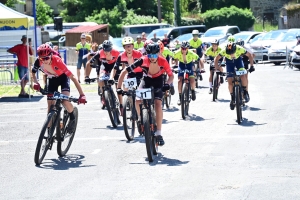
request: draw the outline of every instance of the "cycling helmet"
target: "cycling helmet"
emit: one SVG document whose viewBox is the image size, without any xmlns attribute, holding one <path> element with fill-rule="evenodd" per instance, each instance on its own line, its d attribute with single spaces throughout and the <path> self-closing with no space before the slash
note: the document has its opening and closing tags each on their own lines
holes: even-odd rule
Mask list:
<svg viewBox="0 0 300 200">
<path fill-rule="evenodd" d="M 160 49 L 160 48 L 159 44 L 155 43 L 151 43 L 153 44 L 149 44 L 146 46 L 146 50 L 147 54 L 155 54 L 159 53 Z"/>
<path fill-rule="evenodd" d="M 244 46 L 244 40 L 242 39 L 238 39 L 238 41 L 236 43 L 237 45 Z"/>
<path fill-rule="evenodd" d="M 212 41 L 211 44 L 215 44 L 219 45 L 219 41 L 220 40 L 216 39 Z"/>
<path fill-rule="evenodd" d="M 229 42 L 226 46 L 226 54 L 230 54 L 228 55 L 233 54 L 236 52 L 236 44 L 231 42 Z"/>
<path fill-rule="evenodd" d="M 149 44 L 153 44 L 153 41 L 151 40 L 146 40 L 144 43 L 144 47 L 146 50 L 146 46 Z"/>
<path fill-rule="evenodd" d="M 192 35 L 199 35 L 199 31 L 197 30 L 193 30 L 192 33 Z"/>
<path fill-rule="evenodd" d="M 164 44 L 160 41 L 157 42 L 160 48 L 160 49 L 161 54 L 164 50 Z"/>
<path fill-rule="evenodd" d="M 297 39 L 300 38 L 300 35 L 298 33 L 296 36 Z"/>
<path fill-rule="evenodd" d="M 41 57 L 45 57 L 51 55 L 52 51 L 52 49 L 49 44 L 43 44 L 39 46 L 37 50 L 38 56 Z"/>
<path fill-rule="evenodd" d="M 108 40 L 105 40 L 102 44 L 102 46 L 103 50 L 108 52 L 112 50 L 112 46 L 113 46 L 112 42 Z"/>
<path fill-rule="evenodd" d="M 190 43 L 186 41 L 183 41 L 181 44 L 181 48 L 189 48 L 190 47 Z"/>
<path fill-rule="evenodd" d="M 99 50 L 103 49 L 103 45 L 101 43 L 98 47 L 98 51 Z"/>
<path fill-rule="evenodd" d="M 132 37 L 124 37 L 122 40 L 122 44 L 123 46 L 129 44 L 134 44 L 134 41 Z"/>
<path fill-rule="evenodd" d="M 141 36 L 139 35 L 135 38 L 137 39 L 141 39 Z"/>
<path fill-rule="evenodd" d="M 235 42 L 235 38 L 233 36 L 229 36 L 228 38 L 228 42 Z"/>
<path fill-rule="evenodd" d="M 47 44 L 52 48 L 53 48 L 53 46 L 52 42 L 49 41 L 49 42 L 44 43 Z"/>
</svg>

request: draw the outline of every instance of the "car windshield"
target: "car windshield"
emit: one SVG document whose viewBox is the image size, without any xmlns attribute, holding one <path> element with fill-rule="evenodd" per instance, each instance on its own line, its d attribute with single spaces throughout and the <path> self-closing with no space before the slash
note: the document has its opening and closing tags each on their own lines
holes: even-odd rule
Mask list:
<svg viewBox="0 0 300 200">
<path fill-rule="evenodd" d="M 225 29 L 210 29 L 212 30 L 208 30 L 204 33 L 204 37 L 213 37 L 224 36 L 225 34 Z"/>
<path fill-rule="evenodd" d="M 153 38 L 153 34 L 156 33 L 156 37 L 159 38 L 161 38 L 165 36 L 163 35 L 168 33 L 170 29 L 169 28 L 167 29 L 157 29 L 152 31 L 147 37 L 147 39 L 149 39 Z"/>
<path fill-rule="evenodd" d="M 250 42 L 250 44 L 256 41 L 258 41 L 262 40 L 262 39 L 265 34 L 260 34 L 256 36 L 251 40 L 250 40 L 249 44 Z"/>
<path fill-rule="evenodd" d="M 233 35 L 233 36 L 237 42 L 238 39 L 241 39 L 245 41 L 248 41 L 248 39 L 250 36 L 250 34 L 237 34 Z"/>
<path fill-rule="evenodd" d="M 178 40 L 180 42 L 184 41 L 188 41 L 192 38 L 192 34 L 191 33 L 187 34 L 181 35 L 174 39 L 174 41 Z"/>
<path fill-rule="evenodd" d="M 111 40 L 113 44 L 113 46 L 118 47 L 122 47 L 123 49 L 122 42 L 122 38 L 112 38 Z"/>
<path fill-rule="evenodd" d="M 280 41 L 283 42 L 290 42 L 295 41 L 296 43 L 296 36 L 300 31 L 299 32 L 297 31 L 290 31 L 292 32 L 288 32 L 285 34 L 284 35 L 281 39 Z"/>
<path fill-rule="evenodd" d="M 279 38 L 277 37 L 280 37 L 283 33 L 284 35 L 284 32 L 278 31 L 271 31 L 267 33 L 266 33 L 264 37 L 263 36 L 262 40 L 275 40 Z"/>
</svg>

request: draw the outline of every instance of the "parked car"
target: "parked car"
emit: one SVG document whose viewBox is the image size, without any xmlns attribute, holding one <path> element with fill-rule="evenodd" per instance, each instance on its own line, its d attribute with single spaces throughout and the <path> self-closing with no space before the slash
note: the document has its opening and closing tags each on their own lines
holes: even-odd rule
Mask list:
<svg viewBox="0 0 300 200">
<path fill-rule="evenodd" d="M 114 48 L 120 52 L 121 54 L 124 50 L 122 43 L 122 39 L 124 38 L 111 38 L 110 40 L 113 44 L 113 48 Z"/>
<path fill-rule="evenodd" d="M 263 32 L 247 31 L 243 31 L 239 33 L 238 33 L 232 36 L 234 37 L 236 41 L 240 39 L 242 39 L 244 42 L 246 47 L 249 47 L 249 44 L 252 39 L 256 37 L 254 36 L 256 36 L 262 33 Z"/>
<path fill-rule="evenodd" d="M 173 50 L 178 48 L 178 45 L 180 45 L 182 41 L 190 41 L 188 40 L 192 39 L 193 35 L 192 37 L 192 33 L 186 33 L 188 34 L 184 34 L 179 36 L 172 41 L 170 42 L 169 47 L 170 50 Z M 199 38 L 201 38 L 204 33 L 199 33 Z"/>
<path fill-rule="evenodd" d="M 218 39 L 220 44 L 224 43 L 230 35 L 232 35 L 236 34 L 240 32 L 240 30 L 238 26 L 219 26 L 217 27 L 211 28 L 206 31 L 201 39 L 202 41 L 203 42 L 210 43 L 216 39 Z"/>
<path fill-rule="evenodd" d="M 279 41 L 288 30 L 276 30 L 266 33 L 260 40 L 253 42 L 251 42 L 250 46 L 253 51 L 254 54 L 258 57 L 262 57 L 264 61 L 265 60 L 268 60 L 268 50 L 272 44 L 276 43 L 276 41 Z"/>
<path fill-rule="evenodd" d="M 153 38 L 154 33 L 156 33 L 156 37 L 162 39 L 164 38 L 164 34 L 167 34 L 167 36 L 171 41 L 175 38 L 181 35 L 189 33 L 192 33 L 193 30 L 197 30 L 200 32 L 204 33 L 206 30 L 206 26 L 204 25 L 194 25 L 192 26 L 183 26 L 167 28 L 157 29 L 152 31 L 147 37 L 147 39 L 149 39 Z"/>
<path fill-rule="evenodd" d="M 291 58 L 290 56 L 291 61 L 291 65 L 293 65 L 293 67 L 300 69 L 300 45 L 297 45 L 293 50 L 292 54 L 291 52 Z"/>
<path fill-rule="evenodd" d="M 296 46 L 297 42 L 296 35 L 299 34 L 300 34 L 300 29 L 289 29 L 284 35 L 281 39 L 282 40 L 278 41 L 271 46 L 268 50 L 268 60 L 276 65 L 280 65 L 282 62 L 286 62 L 287 58 L 287 56 L 289 56 L 292 51 L 292 49 Z"/>
</svg>

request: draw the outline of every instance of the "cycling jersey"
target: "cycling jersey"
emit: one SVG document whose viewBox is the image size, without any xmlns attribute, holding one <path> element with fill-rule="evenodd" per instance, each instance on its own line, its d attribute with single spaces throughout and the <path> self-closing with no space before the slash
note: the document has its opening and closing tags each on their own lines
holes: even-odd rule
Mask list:
<svg viewBox="0 0 300 200">
<path fill-rule="evenodd" d="M 172 58 L 179 60 L 179 62 L 184 63 L 190 63 L 196 60 L 198 60 L 199 56 L 191 50 L 188 50 L 186 56 L 186 62 L 184 62 L 183 55 L 181 51 L 181 49 L 180 49 L 176 51 L 175 50 L 174 57 Z"/>
<path fill-rule="evenodd" d="M 236 59 L 243 55 L 244 54 L 248 53 L 246 52 L 248 51 L 244 48 L 238 45 L 236 45 L 236 52 L 234 54 L 234 58 L 232 58 L 230 54 L 226 54 L 226 47 L 225 47 L 220 51 L 219 55 L 223 57 L 223 56 L 230 60 Z"/>
<path fill-rule="evenodd" d="M 128 58 L 126 52 L 122 52 L 117 59 L 117 60 L 114 66 L 114 69 L 119 69 L 119 66 L 123 64 L 126 66 L 128 66 L 129 65 L 128 60 Z M 139 51 L 135 50 L 134 49 L 132 53 L 132 57 L 134 61 L 134 62 L 140 58 L 142 57 L 142 53 Z M 141 68 L 137 68 L 133 71 L 136 72 L 142 72 L 142 69 Z"/>
<path fill-rule="evenodd" d="M 172 57 L 175 56 L 173 55 L 175 54 L 166 47 L 164 47 L 164 52 L 163 50 L 162 55 L 165 59 L 168 55 Z"/>
<path fill-rule="evenodd" d="M 209 56 L 213 58 L 215 58 L 218 54 L 219 56 L 220 51 L 221 53 L 222 48 L 218 46 L 217 50 L 215 52 L 212 47 L 213 46 L 210 47 L 206 50 L 205 55 Z"/>
<path fill-rule="evenodd" d="M 190 46 L 190 47 L 195 49 L 200 48 L 202 48 L 202 40 L 199 38 L 197 38 L 196 42 L 193 38 L 189 40 Z"/>
<path fill-rule="evenodd" d="M 116 62 L 118 57 L 120 54 L 120 52 L 114 49 L 112 49 L 111 54 L 111 60 L 107 60 L 106 57 L 105 53 L 104 55 L 104 50 L 102 49 L 95 54 L 90 61 L 91 64 L 93 64 L 97 59 L 99 67 L 101 65 L 105 66 L 104 67 L 104 70 L 109 73 L 110 73 L 114 66 Z"/>
<path fill-rule="evenodd" d="M 32 71 L 34 73 L 36 73 L 40 67 L 40 61 L 38 57 L 37 57 L 34 63 Z M 52 55 L 55 55 L 60 57 L 61 59 L 61 56 L 59 52 L 52 50 Z"/>
<path fill-rule="evenodd" d="M 77 58 L 82 59 L 82 57 L 90 52 L 91 48 L 91 44 L 86 42 L 84 45 L 80 42 L 76 44 L 76 51 L 80 52 L 78 54 L 79 57 Z"/>
<path fill-rule="evenodd" d="M 34 66 L 32 70 L 33 73 L 36 73 L 38 69 L 39 69 L 45 73 L 46 75 L 51 76 L 59 77 L 60 76 L 63 74 L 66 74 L 68 77 L 72 75 L 72 73 L 67 67 L 59 56 L 55 55 L 52 55 L 51 57 L 51 61 L 50 65 L 47 65 L 43 64 L 40 60 L 40 66 Z"/>
<path fill-rule="evenodd" d="M 135 42 L 134 43 L 134 49 L 136 49 L 136 50 L 144 47 L 144 43 L 142 42 L 141 41 L 138 45 L 137 41 Z"/>
</svg>

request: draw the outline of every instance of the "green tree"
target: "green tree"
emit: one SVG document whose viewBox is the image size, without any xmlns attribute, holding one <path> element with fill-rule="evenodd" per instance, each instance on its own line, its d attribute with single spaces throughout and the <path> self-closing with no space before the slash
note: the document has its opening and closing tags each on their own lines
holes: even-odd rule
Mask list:
<svg viewBox="0 0 300 200">
<path fill-rule="evenodd" d="M 10 8 L 15 9 L 15 4 L 21 4 L 25 5 L 26 3 L 24 1 L 20 0 L 7 0 L 5 4 L 5 6 L 9 7 Z"/>
<path fill-rule="evenodd" d="M 46 24 L 54 22 L 53 21 L 52 17 L 53 15 L 53 8 L 52 10 L 48 4 L 47 4 L 42 0 L 37 0 L 36 3 L 37 6 L 36 7 L 37 25 L 41 26 Z"/>
</svg>

